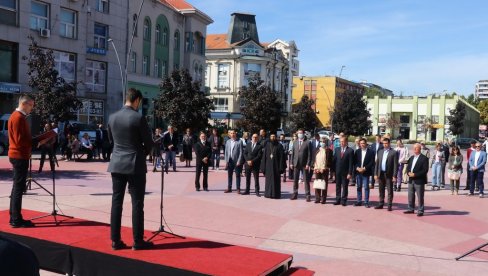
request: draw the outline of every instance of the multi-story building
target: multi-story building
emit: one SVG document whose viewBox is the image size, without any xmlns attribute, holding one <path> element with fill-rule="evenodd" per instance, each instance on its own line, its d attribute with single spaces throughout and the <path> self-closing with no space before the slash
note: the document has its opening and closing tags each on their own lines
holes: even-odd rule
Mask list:
<svg viewBox="0 0 488 276">
<path fill-rule="evenodd" d="M 54 50 L 56 69 L 65 80 L 79 82 L 77 95 L 83 102 L 83 108 L 76 113 L 77 120 L 86 123 L 103 122 L 107 115 L 121 107 L 122 103 L 122 82 L 115 52 L 109 48 L 109 39 L 119 46 L 119 52 L 125 52 L 128 1 L 88 0 L 84 1 L 64 0 L 43 1 L 31 0 L 6 0 L 0 2 L 0 63 L 2 69 L 0 73 L 0 113 L 10 113 L 17 105 L 16 100 L 19 93 L 32 91 L 28 85 L 27 61 L 22 58 L 29 55 L 28 49 L 30 42 L 27 36 L 32 36 L 41 47 Z"/>
<path fill-rule="evenodd" d="M 488 80 L 481 80 L 477 82 L 475 88 L 475 94 L 476 98 L 481 99 L 488 99 Z"/>
<path fill-rule="evenodd" d="M 289 82 L 291 77 L 299 72 L 298 49 L 293 41 L 287 42 L 276 40 L 271 43 L 261 43 L 259 39 L 255 15 L 243 13 L 232 13 L 228 34 L 208 34 L 206 42 L 206 54 L 207 62 L 205 74 L 205 86 L 216 108 L 212 115 L 211 123 L 223 120 L 233 126 L 234 121 L 241 118 L 240 110 L 241 104 L 239 93 L 241 87 L 247 86 L 250 78 L 257 75 L 280 96 L 282 104 L 282 114 L 284 118 L 290 110 L 291 100 L 291 86 Z"/>
<path fill-rule="evenodd" d="M 379 85 L 373 83 L 369 83 L 364 81 L 363 80 L 360 84 L 367 88 L 371 88 L 380 92 L 384 95 L 382 96 L 394 96 L 393 91 L 385 88 Z"/>
<path fill-rule="evenodd" d="M 145 101 L 142 108 L 142 112 L 151 118 L 150 123 L 154 125 L 160 125 L 161 121 L 156 121 L 153 115 L 154 107 L 152 100 L 160 93 L 159 86 L 163 78 L 175 69 L 188 69 L 194 81 L 203 81 L 203 77 L 205 65 L 205 42 L 207 25 L 213 22 L 209 16 L 182 0 L 162 0 L 158 1 L 145 1 L 138 20 L 138 13 L 141 1 L 129 1 L 129 16 L 131 28 L 128 28 L 128 43 L 130 43 L 134 27 L 137 26 L 134 35 L 132 50 L 129 55 L 128 72 L 128 87 L 133 87 L 142 91 Z"/>
<path fill-rule="evenodd" d="M 334 109 L 336 95 L 347 90 L 354 91 L 363 95 L 365 87 L 363 85 L 335 76 L 315 76 L 311 77 L 303 76 L 298 77 L 294 77 L 293 80 L 292 104 L 296 104 L 300 102 L 301 98 L 305 95 L 314 100 L 315 104 L 312 107 L 316 113 L 321 126 L 330 128 L 332 123 L 330 114 Z"/>
</svg>

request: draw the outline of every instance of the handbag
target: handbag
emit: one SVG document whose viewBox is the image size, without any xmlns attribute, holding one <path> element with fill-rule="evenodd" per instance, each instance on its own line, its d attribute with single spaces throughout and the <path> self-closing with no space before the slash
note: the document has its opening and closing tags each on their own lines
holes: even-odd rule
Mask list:
<svg viewBox="0 0 488 276">
<path fill-rule="evenodd" d="M 321 179 L 315 179 L 313 184 L 313 188 L 316 189 L 320 189 L 324 190 L 325 188 L 325 184 L 326 186 L 325 180 Z"/>
<path fill-rule="evenodd" d="M 448 173 L 448 175 L 449 179 L 454 180 L 459 180 L 461 175 L 461 173 L 456 171 L 449 170 Z"/>
<path fill-rule="evenodd" d="M 185 162 L 186 159 L 185 158 L 183 154 L 180 154 L 180 162 Z"/>
</svg>

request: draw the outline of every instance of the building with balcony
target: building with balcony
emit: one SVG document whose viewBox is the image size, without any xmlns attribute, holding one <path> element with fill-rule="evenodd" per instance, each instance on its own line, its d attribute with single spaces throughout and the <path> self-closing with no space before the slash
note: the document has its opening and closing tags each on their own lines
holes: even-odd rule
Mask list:
<svg viewBox="0 0 488 276">
<path fill-rule="evenodd" d="M 257 75 L 278 94 L 282 103 L 282 116 L 285 117 L 290 110 L 291 102 L 291 86 L 289 82 L 294 75 L 298 75 L 299 70 L 298 51 L 296 44 L 292 41 L 287 42 L 278 39 L 270 43 L 262 43 L 259 39 L 255 15 L 243 13 L 232 13 L 230 22 L 228 34 L 208 34 L 206 42 L 206 58 L 205 85 L 210 97 L 215 105 L 215 110 L 212 114 L 211 123 L 214 124 L 224 122 L 233 127 L 235 120 L 242 118 L 240 111 L 241 103 L 239 93 L 241 87 L 247 86 L 250 78 Z"/>
<path fill-rule="evenodd" d="M 475 88 L 475 97 L 479 99 L 488 99 L 488 80 L 481 80 L 477 82 Z"/>
</svg>

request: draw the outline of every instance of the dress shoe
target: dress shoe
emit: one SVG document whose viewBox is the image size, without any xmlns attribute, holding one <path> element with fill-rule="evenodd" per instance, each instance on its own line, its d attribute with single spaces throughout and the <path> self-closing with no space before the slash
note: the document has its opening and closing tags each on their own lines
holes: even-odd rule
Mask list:
<svg viewBox="0 0 488 276">
<path fill-rule="evenodd" d="M 321 203 L 320 201 L 321 204 L 326 204 L 326 198 L 324 195 L 321 199 Z"/>
<path fill-rule="evenodd" d="M 478 186 L 477 188 L 476 186 L 475 191 L 478 192 L 479 190 Z"/>
<path fill-rule="evenodd" d="M 132 245 L 132 250 L 142 250 L 151 248 L 155 245 L 153 243 L 148 241 L 145 241 L 141 240 L 143 241 L 134 242 L 133 247 Z"/>
<path fill-rule="evenodd" d="M 257 197 L 261 197 L 259 190 L 258 192 L 257 190 L 256 195 Z"/>
<path fill-rule="evenodd" d="M 248 191 L 244 191 L 246 192 L 241 193 L 241 195 L 248 195 L 251 193 Z"/>
<path fill-rule="evenodd" d="M 354 202 L 354 206 L 362 206 L 362 202 L 356 202 L 355 204 Z"/>
<path fill-rule="evenodd" d="M 236 193 L 238 194 L 242 194 L 241 193 L 240 189 L 237 189 Z"/>
<path fill-rule="evenodd" d="M 415 212 L 412 210 L 408 210 L 403 212 L 405 214 L 412 214 Z"/>
<path fill-rule="evenodd" d="M 466 195 L 470 196 L 474 196 L 474 193 L 469 193 Z"/>
<path fill-rule="evenodd" d="M 199 192 L 200 190 L 200 188 L 196 188 L 196 191 Z"/>
<path fill-rule="evenodd" d="M 297 198 L 297 193 L 293 193 L 291 198 L 289 199 L 292 200 L 296 200 Z"/>
<path fill-rule="evenodd" d="M 424 215 L 423 212 L 418 212 L 417 215 L 419 217 L 423 216 Z"/>
<path fill-rule="evenodd" d="M 208 192 L 209 191 L 208 188 L 203 188 L 204 191 Z"/>
<path fill-rule="evenodd" d="M 366 208 L 370 208 L 370 204 L 369 203 L 365 203 L 365 206 Z"/>
<path fill-rule="evenodd" d="M 347 202 L 342 202 L 341 206 L 342 205 L 343 206 L 347 206 Z"/>
<path fill-rule="evenodd" d="M 316 197 L 315 201 L 313 202 L 316 204 L 320 203 L 320 198 Z"/>
<path fill-rule="evenodd" d="M 127 248 L 127 246 L 123 241 L 119 240 L 117 241 L 112 241 L 112 245 L 111 245 L 113 250 L 118 250 Z"/>
<path fill-rule="evenodd" d="M 337 201 L 332 204 L 334 205 L 339 205 L 342 203 L 339 201 Z"/>
<path fill-rule="evenodd" d="M 312 196 L 308 195 L 306 197 L 306 202 L 311 202 L 311 197 Z"/>
<path fill-rule="evenodd" d="M 228 189 L 223 192 L 225 193 L 230 193 L 233 191 L 230 189 Z"/>
<path fill-rule="evenodd" d="M 463 190 L 469 190 L 469 187 L 465 187 Z"/>
<path fill-rule="evenodd" d="M 30 220 L 26 220 L 22 219 L 22 220 L 15 221 L 11 221 L 10 224 L 12 228 L 27 228 L 34 227 L 34 225 Z"/>
<path fill-rule="evenodd" d="M 373 208 L 375 209 L 383 209 L 384 206 L 382 205 L 378 205 Z"/>
<path fill-rule="evenodd" d="M 388 211 L 392 211 L 392 206 L 388 206 L 388 210 L 387 208 Z"/>
</svg>

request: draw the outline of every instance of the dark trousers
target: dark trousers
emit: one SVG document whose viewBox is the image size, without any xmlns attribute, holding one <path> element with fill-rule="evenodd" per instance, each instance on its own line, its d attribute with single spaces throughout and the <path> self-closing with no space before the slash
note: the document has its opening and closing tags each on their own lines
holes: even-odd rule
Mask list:
<svg viewBox="0 0 488 276">
<path fill-rule="evenodd" d="M 324 202 L 327 196 L 328 186 L 329 171 L 328 169 L 323 172 L 325 173 L 316 173 L 315 176 L 315 180 L 324 180 L 325 182 L 325 189 L 315 189 L 316 197 L 322 197 L 322 198 Z"/>
<path fill-rule="evenodd" d="M 216 150 L 214 150 L 212 151 L 211 160 L 212 158 L 213 169 L 218 168 L 219 168 L 220 158 L 220 149 Z"/>
<path fill-rule="evenodd" d="M 336 173 L 336 202 L 340 202 L 344 203 L 347 202 L 349 180 L 347 179 L 347 175 L 342 174 L 340 173 Z"/>
<path fill-rule="evenodd" d="M 300 172 L 303 172 L 303 179 L 305 183 L 305 193 L 306 195 L 310 195 L 310 183 L 308 175 L 310 172 L 303 167 L 304 168 L 300 168 L 294 167 L 294 172 L 293 170 L 294 176 L 293 191 L 296 195 L 298 192 L 298 184 L 300 176 Z"/>
<path fill-rule="evenodd" d="M 200 177 L 202 170 L 203 172 L 203 189 L 207 189 L 208 187 L 208 173 L 209 165 L 208 163 L 206 164 L 202 162 L 197 162 L 196 165 L 195 185 L 196 190 L 197 189 L 200 189 Z"/>
<path fill-rule="evenodd" d="M 228 163 L 227 162 L 228 180 L 228 189 L 230 190 L 232 189 L 233 175 L 235 172 L 236 180 L 236 187 L 239 191 L 240 190 L 241 174 L 243 165 L 238 166 L 234 160 L 230 159 Z"/>
<path fill-rule="evenodd" d="M 29 164 L 29 160 L 19 159 L 10 158 L 9 160 L 13 167 L 13 184 L 11 193 L 10 206 L 10 220 L 13 222 L 18 221 L 23 219 L 21 213 L 22 200 L 22 196 L 26 183 Z"/>
<path fill-rule="evenodd" d="M 388 206 L 392 206 L 393 198 L 393 183 L 392 178 L 388 177 L 387 178 L 385 173 L 381 173 L 378 179 L 379 195 L 379 205 L 383 206 L 384 205 L 385 197 L 385 187 L 388 192 Z"/>
<path fill-rule="evenodd" d="M 46 157 L 47 154 L 49 159 L 50 165 L 50 169 L 53 170 L 54 166 L 54 152 L 52 148 L 48 148 L 42 147 L 41 150 L 41 155 L 39 168 L 39 172 L 41 172 L 43 168 L 43 167 Z"/>
<path fill-rule="evenodd" d="M 245 169 L 246 183 L 246 190 L 244 191 L 249 192 L 250 190 L 251 178 L 251 174 L 252 174 L 254 179 L 255 189 L 256 193 L 260 191 L 259 176 L 259 168 L 251 167 L 253 168 L 249 167 L 246 163 Z"/>
<path fill-rule="evenodd" d="M 408 186 L 408 210 L 413 211 L 415 208 L 415 196 L 417 196 L 418 202 L 419 203 L 418 208 L 418 212 L 423 214 L 424 210 L 424 201 L 425 185 L 421 184 L 417 184 L 409 183 Z"/>
<path fill-rule="evenodd" d="M 144 226 L 144 200 L 146 184 L 146 174 L 138 174 L 130 175 L 126 174 L 112 173 L 113 194 L 112 198 L 111 217 L 111 241 L 117 241 L 121 240 L 120 232 L 121 226 L 121 219 L 125 192 L 128 182 L 128 187 L 132 203 L 132 218 L 133 236 L 134 242 L 139 242 L 143 240 Z"/>
<path fill-rule="evenodd" d="M 470 171 L 469 174 L 471 174 L 470 183 L 470 193 L 473 194 L 475 190 L 475 182 L 474 184 L 475 180 L 478 188 L 479 188 L 479 192 L 480 194 L 484 194 L 484 182 L 483 178 L 484 174 L 484 171 L 479 172 L 481 171 L 475 170 L 477 171 Z"/>
</svg>

